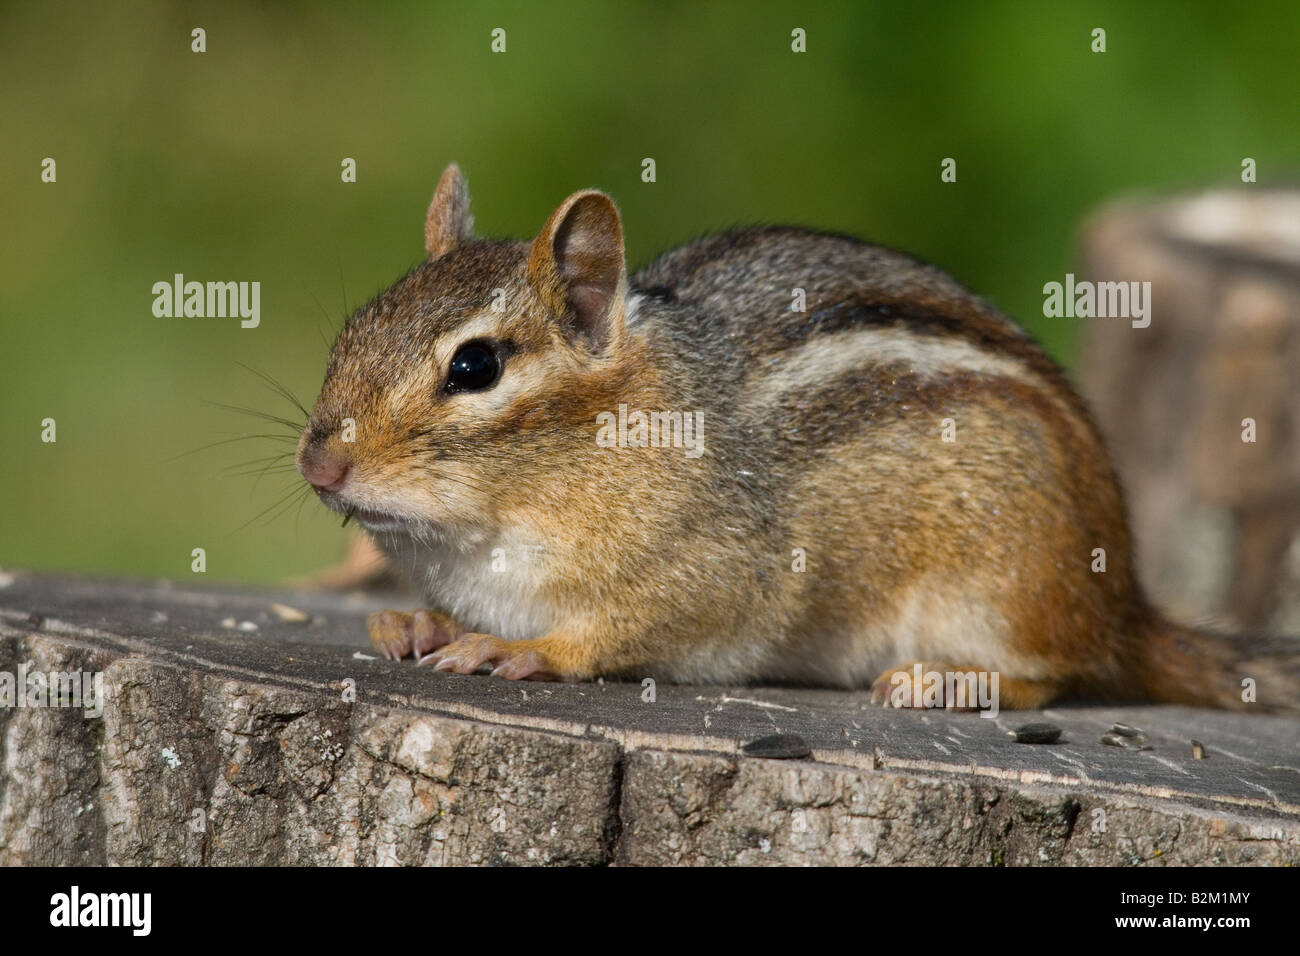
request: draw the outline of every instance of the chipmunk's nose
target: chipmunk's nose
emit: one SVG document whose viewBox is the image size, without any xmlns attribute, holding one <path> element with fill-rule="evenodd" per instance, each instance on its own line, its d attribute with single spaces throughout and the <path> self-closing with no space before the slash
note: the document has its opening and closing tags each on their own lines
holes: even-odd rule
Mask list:
<svg viewBox="0 0 1300 956">
<path fill-rule="evenodd" d="M 297 458 L 297 467 L 306 480 L 318 491 L 337 492 L 343 488 L 352 467 L 351 461 L 346 456 L 325 449 L 314 443 L 309 443 L 300 449 Z"/>
</svg>

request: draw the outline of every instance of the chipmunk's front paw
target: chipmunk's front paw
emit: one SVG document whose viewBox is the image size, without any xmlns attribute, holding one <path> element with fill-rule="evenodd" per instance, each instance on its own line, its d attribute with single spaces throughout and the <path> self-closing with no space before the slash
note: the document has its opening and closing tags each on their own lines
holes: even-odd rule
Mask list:
<svg viewBox="0 0 1300 956">
<path fill-rule="evenodd" d="M 413 654 L 419 658 L 454 641 L 461 633 L 458 625 L 447 615 L 426 610 L 418 610 L 410 613 L 389 610 L 369 615 L 367 622 L 370 638 L 373 644 L 384 657 L 393 660 L 399 660 Z"/>
<path fill-rule="evenodd" d="M 902 708 L 942 708 L 961 711 L 979 710 L 978 697 L 971 701 L 948 699 L 949 675 L 961 675 L 969 672 L 946 662 L 910 662 L 902 666 L 888 670 L 878 677 L 872 686 L 871 703 L 878 706 Z"/>
<path fill-rule="evenodd" d="M 559 676 L 535 641 L 507 641 L 491 635 L 470 633 L 421 659 L 420 664 L 433 663 L 436 669 L 461 674 L 472 674 L 485 664 L 495 665 L 491 674 L 509 679 L 556 680 Z"/>
</svg>

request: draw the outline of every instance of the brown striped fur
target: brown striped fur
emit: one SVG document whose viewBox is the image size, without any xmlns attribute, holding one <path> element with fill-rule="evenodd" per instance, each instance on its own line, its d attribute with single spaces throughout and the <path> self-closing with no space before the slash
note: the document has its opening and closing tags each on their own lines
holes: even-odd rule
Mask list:
<svg viewBox="0 0 1300 956">
<path fill-rule="evenodd" d="M 1136 580 L 1123 500 L 1100 434 L 1059 367 L 1014 323 L 933 266 L 856 239 L 789 228 L 743 229 L 698 240 L 663 256 L 630 278 L 624 274 L 622 228 L 611 200 L 589 190 L 566 199 L 532 243 L 472 240 L 463 180 L 453 166 L 439 185 L 425 228 L 430 259 L 352 316 L 338 339 L 299 455 L 344 454 L 352 464 L 347 488 L 322 497 L 337 510 L 364 509 L 381 545 L 452 624 L 433 633 L 406 614 L 372 621 L 372 635 L 386 654 L 426 653 L 441 667 L 468 673 L 489 662 L 504 676 L 583 679 L 603 675 L 718 682 L 774 681 L 863 688 L 911 661 L 1000 673 L 1003 707 L 1037 707 L 1062 697 L 1169 700 L 1238 707 L 1242 654 L 1222 639 L 1169 626 L 1145 603 Z M 598 448 L 595 417 L 619 407 L 701 412 L 706 452 L 693 460 L 674 448 Z M 439 388 L 455 348 L 471 337 L 498 342 L 507 358 L 499 384 L 484 392 L 445 395 Z M 1269 685 L 1265 706 L 1288 706 L 1292 685 Z M 957 442 L 940 441 L 941 420 L 956 420 Z M 356 443 L 339 440 L 344 417 L 357 422 Z M 793 288 L 806 290 L 807 311 L 790 311 Z M 1106 549 L 1106 572 L 1090 570 L 1094 548 Z M 794 549 L 806 552 L 806 571 L 791 570 Z"/>
</svg>

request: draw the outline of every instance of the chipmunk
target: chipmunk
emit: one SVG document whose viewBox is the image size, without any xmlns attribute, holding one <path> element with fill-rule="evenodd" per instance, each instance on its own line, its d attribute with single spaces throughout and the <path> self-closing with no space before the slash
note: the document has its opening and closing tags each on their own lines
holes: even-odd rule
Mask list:
<svg viewBox="0 0 1300 956">
<path fill-rule="evenodd" d="M 297 448 L 297 466 L 327 507 L 358 519 L 421 591 L 428 610 L 373 614 L 369 634 L 381 653 L 468 675 L 489 664 L 499 677 L 580 680 L 606 676 L 720 683 L 776 682 L 872 689 L 875 701 L 900 705 L 888 692 L 903 671 L 997 672 L 1001 708 L 1037 708 L 1062 698 L 1156 701 L 1243 708 L 1242 679 L 1258 678 L 1262 704 L 1294 700 L 1294 659 L 1251 658 L 1242 640 L 1171 624 L 1146 602 L 1136 581 L 1124 501 L 1098 429 L 1061 370 L 1020 327 L 943 272 L 904 254 L 844 236 L 783 227 L 745 228 L 695 240 L 627 276 L 621 215 L 609 195 L 588 189 L 565 198 L 532 242 L 474 239 L 465 180 L 453 164 L 438 182 L 425 222 L 426 261 L 350 317 L 333 347 L 323 387 Z M 692 428 L 697 455 L 682 445 L 680 421 Z"/>
</svg>

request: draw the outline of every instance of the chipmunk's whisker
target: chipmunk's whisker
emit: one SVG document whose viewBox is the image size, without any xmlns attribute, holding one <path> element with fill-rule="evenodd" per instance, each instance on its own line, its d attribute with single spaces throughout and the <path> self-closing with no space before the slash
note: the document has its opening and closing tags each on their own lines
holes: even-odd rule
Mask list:
<svg viewBox="0 0 1300 956">
<path fill-rule="evenodd" d="M 266 524 L 279 515 L 277 509 L 293 505 L 295 495 L 303 495 L 310 492 L 310 486 L 299 481 L 293 481 L 282 488 L 278 498 L 269 505 L 232 531 L 233 534 L 243 530 L 256 521 L 270 514 Z"/>
<path fill-rule="evenodd" d="M 304 422 L 310 417 L 310 413 L 294 395 L 282 384 L 268 374 L 241 362 L 236 362 L 244 369 L 259 377 L 267 387 L 282 397 L 300 411 L 304 418 Z"/>
<path fill-rule="evenodd" d="M 229 465 L 223 472 L 230 473 L 235 469 L 258 465 L 267 462 L 274 462 L 292 460 L 292 453 L 286 451 L 270 455 L 251 459 Z"/>
<path fill-rule="evenodd" d="M 300 433 L 306 422 L 298 422 L 253 409 L 222 403 L 204 400 L 204 404 L 278 424 L 283 425 Z"/>
<path fill-rule="evenodd" d="M 235 442 L 259 439 L 297 443 L 299 435 L 292 436 L 276 434 L 249 434 L 215 441 L 162 460 L 163 464 L 219 446 Z"/>
</svg>

